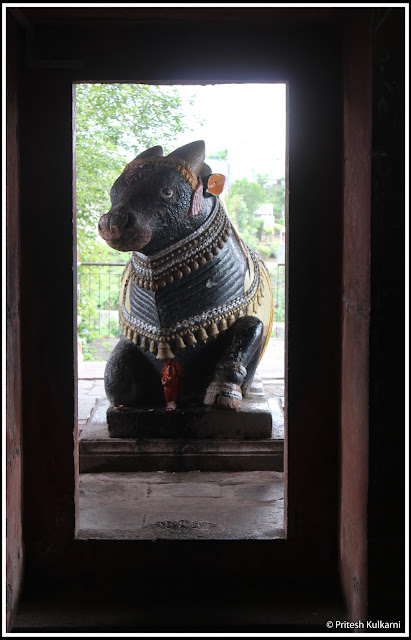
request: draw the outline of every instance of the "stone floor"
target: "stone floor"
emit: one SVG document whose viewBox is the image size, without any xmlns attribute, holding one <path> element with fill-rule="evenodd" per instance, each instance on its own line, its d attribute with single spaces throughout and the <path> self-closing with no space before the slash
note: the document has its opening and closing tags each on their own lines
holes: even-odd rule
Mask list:
<svg viewBox="0 0 411 640">
<path fill-rule="evenodd" d="M 142 539 L 154 540 L 167 538 L 259 539 L 284 538 L 283 523 L 283 473 L 267 471 L 239 472 L 207 472 L 194 471 L 179 473 L 160 472 L 86 473 L 80 475 L 80 516 L 78 538 Z"/>
</svg>

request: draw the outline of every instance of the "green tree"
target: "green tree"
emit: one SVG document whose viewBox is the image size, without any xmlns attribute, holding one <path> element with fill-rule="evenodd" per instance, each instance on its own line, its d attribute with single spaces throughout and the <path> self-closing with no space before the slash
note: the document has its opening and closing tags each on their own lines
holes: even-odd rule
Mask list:
<svg viewBox="0 0 411 640">
<path fill-rule="evenodd" d="M 77 84 L 76 89 L 76 175 L 77 231 L 79 260 L 91 260 L 96 251 L 104 251 L 97 232 L 97 224 L 101 215 L 110 209 L 109 193 L 111 186 L 123 169 L 126 163 L 143 150 L 157 144 L 162 144 L 166 153 L 172 152 L 177 135 L 188 129 L 184 113 L 184 105 L 175 88 L 150 85 L 128 84 Z"/>
<path fill-rule="evenodd" d="M 265 201 L 265 194 L 263 188 L 257 183 L 248 181 L 245 177 L 232 183 L 228 192 L 226 200 L 229 207 L 231 199 L 236 196 L 241 196 L 247 208 L 247 216 L 250 223 L 253 219 L 255 213 L 261 203 Z"/>
<path fill-rule="evenodd" d="M 285 198 L 285 182 L 284 178 L 274 181 L 270 180 L 268 174 L 257 174 L 257 182 L 264 192 L 265 196 L 264 202 L 271 203 L 273 204 L 273 213 L 276 220 L 279 221 L 284 218 Z"/>
<path fill-rule="evenodd" d="M 227 157 L 227 153 L 228 153 L 227 149 L 225 149 L 216 152 L 212 154 L 207 155 L 206 158 L 206 159 L 210 159 L 225 160 Z"/>
<path fill-rule="evenodd" d="M 265 194 L 263 188 L 257 183 L 248 181 L 245 177 L 232 183 L 225 199 L 227 210 L 232 220 L 236 225 L 240 234 L 246 243 L 252 248 L 257 249 L 263 230 L 263 221 L 255 214 L 260 204 L 265 202 Z"/>
<path fill-rule="evenodd" d="M 127 162 L 145 149 L 158 144 L 162 145 L 166 154 L 174 149 L 177 136 L 188 129 L 183 103 L 175 88 L 132 84 L 78 84 L 76 88 L 76 180 L 78 260 L 82 262 L 127 262 L 130 254 L 111 250 L 98 235 L 97 226 L 99 218 L 110 209 L 109 190 Z M 113 319 L 108 327 L 102 327 L 101 309 L 116 309 L 120 282 L 120 278 L 107 284 L 108 274 L 97 267 L 87 267 L 83 265 L 78 270 L 79 289 L 78 314 L 81 319 L 78 332 L 83 344 L 84 359 L 93 358 L 90 343 L 100 335 L 117 336 L 119 324 Z"/>
</svg>

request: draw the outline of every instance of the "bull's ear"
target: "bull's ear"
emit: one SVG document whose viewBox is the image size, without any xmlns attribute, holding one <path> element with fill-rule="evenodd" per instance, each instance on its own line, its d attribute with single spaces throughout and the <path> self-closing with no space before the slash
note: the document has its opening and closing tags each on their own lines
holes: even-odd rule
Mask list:
<svg viewBox="0 0 411 640">
<path fill-rule="evenodd" d="M 136 158 L 144 158 L 156 156 L 163 156 L 164 154 L 163 149 L 162 147 L 158 145 L 150 148 L 146 150 L 139 154 Z"/>
<path fill-rule="evenodd" d="M 177 149 L 171 153 L 167 157 L 179 158 L 183 160 L 189 164 L 198 176 L 202 170 L 205 156 L 205 144 L 203 140 L 199 140 L 185 145 Z"/>
<path fill-rule="evenodd" d="M 212 174 L 213 173 L 210 167 L 205 163 L 204 163 L 202 168 L 201 171 L 201 176 L 208 176 Z"/>
</svg>

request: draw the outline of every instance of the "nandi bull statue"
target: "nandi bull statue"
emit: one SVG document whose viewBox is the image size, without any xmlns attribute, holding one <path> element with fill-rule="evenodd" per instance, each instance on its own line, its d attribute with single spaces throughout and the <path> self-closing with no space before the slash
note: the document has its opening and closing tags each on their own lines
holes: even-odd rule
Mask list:
<svg viewBox="0 0 411 640">
<path fill-rule="evenodd" d="M 164 407 L 169 410 L 196 404 L 237 410 L 251 381 L 271 331 L 272 317 L 272 293 L 268 274 L 262 262 L 239 238 L 218 197 L 224 186 L 224 175 L 214 174 L 204 162 L 206 146 L 202 140 L 181 147 L 165 157 L 160 145 L 146 150 L 127 165 L 111 189 L 111 209 L 99 221 L 99 233 L 109 246 L 120 251 L 134 252 L 123 273 L 119 303 L 120 324 L 123 335 L 108 360 L 105 372 L 105 389 L 108 400 L 116 407 Z"/>
</svg>

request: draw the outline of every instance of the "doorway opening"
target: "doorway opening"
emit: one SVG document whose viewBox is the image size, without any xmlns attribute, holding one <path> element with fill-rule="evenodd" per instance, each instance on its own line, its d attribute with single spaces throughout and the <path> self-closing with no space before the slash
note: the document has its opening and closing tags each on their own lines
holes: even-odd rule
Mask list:
<svg viewBox="0 0 411 640">
<path fill-rule="evenodd" d="M 79 537 L 116 537 L 136 539 L 153 536 L 178 537 L 283 537 L 284 378 L 286 305 L 286 84 L 176 85 L 100 84 L 75 84 L 76 118 L 76 163 L 78 310 L 78 421 L 80 436 L 80 502 Z M 104 424 L 108 402 L 105 396 L 103 377 L 107 359 L 120 338 L 118 299 L 122 274 L 131 254 L 111 250 L 98 235 L 97 226 L 100 216 L 110 209 L 109 189 L 127 163 L 147 148 L 161 144 L 165 154 L 196 140 L 205 140 L 206 162 L 214 173 L 222 173 L 226 179 L 220 198 L 237 232 L 267 266 L 273 294 L 273 325 L 250 392 L 251 401 L 266 406 L 272 417 L 272 435 L 264 440 L 204 439 L 200 441 L 149 438 L 144 440 L 110 438 Z"/>
</svg>

